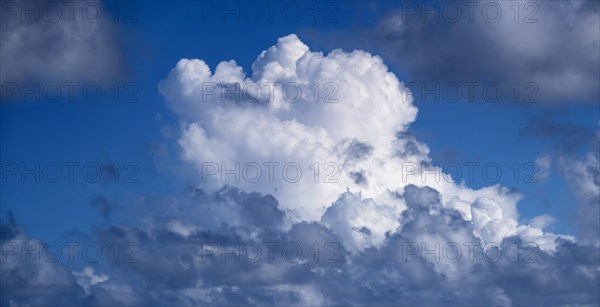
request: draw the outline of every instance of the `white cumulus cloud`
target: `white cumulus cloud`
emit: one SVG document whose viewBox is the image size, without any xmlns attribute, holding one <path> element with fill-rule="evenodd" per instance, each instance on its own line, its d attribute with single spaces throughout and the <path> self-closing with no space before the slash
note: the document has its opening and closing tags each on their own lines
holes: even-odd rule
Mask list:
<svg viewBox="0 0 600 307">
<path fill-rule="evenodd" d="M 294 34 L 279 39 L 275 45 L 262 52 L 253 64 L 249 75 L 233 60 L 218 63 L 214 71 L 201 59 L 181 59 L 159 86 L 159 91 L 180 118 L 181 128 L 180 144 L 183 160 L 195 166 L 204 182 L 200 188 L 215 191 L 225 184 L 274 196 L 287 214 L 286 227 L 302 221 L 321 221 L 344 239 L 350 250 L 360 250 L 369 246 L 381 246 L 387 235 L 400 227 L 399 218 L 407 206 L 401 194 L 408 184 L 430 187 L 440 192 L 442 205 L 458 211 L 465 220 L 474 223 L 473 233 L 484 242 L 499 242 L 504 238 L 524 233 L 518 229 L 537 229 L 541 240 L 545 234 L 535 226 L 519 225 L 517 206 L 520 196 L 498 185 L 475 190 L 453 182 L 446 177 L 425 175 L 425 170 L 441 172 L 438 168 L 422 166 L 430 165 L 429 148 L 407 133 L 408 126 L 416 119 L 417 112 L 410 93 L 379 57 L 360 50 L 346 52 L 338 49 L 326 54 L 312 51 Z M 303 175 L 296 178 L 298 167 Z M 284 171 L 290 162 L 295 166 Z M 253 181 L 243 175 L 249 172 Z"/>
</svg>

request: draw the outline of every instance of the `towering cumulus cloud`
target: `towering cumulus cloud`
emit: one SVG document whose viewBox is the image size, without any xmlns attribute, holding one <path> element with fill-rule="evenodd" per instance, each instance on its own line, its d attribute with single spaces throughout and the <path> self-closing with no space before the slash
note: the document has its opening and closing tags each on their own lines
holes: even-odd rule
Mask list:
<svg viewBox="0 0 600 307">
<path fill-rule="evenodd" d="M 429 165 L 428 148 L 406 133 L 409 124 L 415 120 L 417 111 L 413 104 L 411 95 L 393 73 L 389 72 L 381 58 L 362 51 L 345 52 L 337 49 L 326 55 L 311 51 L 295 34 L 278 39 L 277 44 L 262 52 L 253 64 L 250 77 L 233 61 L 219 63 L 213 73 L 204 61 L 196 59 L 182 59 L 159 86 L 160 91 L 182 120 L 181 145 L 183 159 L 196 166 L 205 184 L 202 188 L 216 189 L 225 184 L 274 196 L 288 213 L 286 226 L 302 221 L 320 221 L 343 239 L 349 249 L 358 250 L 371 246 L 380 246 L 386 241 L 386 234 L 398 230 L 400 214 L 407 208 L 406 200 L 401 195 L 406 185 L 429 186 L 440 192 L 443 206 L 457 210 L 465 221 L 472 221 L 474 234 L 485 242 L 500 242 L 507 236 L 525 236 L 547 250 L 554 249 L 555 234 L 545 234 L 538 228 L 518 224 L 516 206 L 519 196 L 499 186 L 473 190 L 454 183 L 438 169 Z M 272 162 L 280 164 L 266 168 Z"/>
</svg>

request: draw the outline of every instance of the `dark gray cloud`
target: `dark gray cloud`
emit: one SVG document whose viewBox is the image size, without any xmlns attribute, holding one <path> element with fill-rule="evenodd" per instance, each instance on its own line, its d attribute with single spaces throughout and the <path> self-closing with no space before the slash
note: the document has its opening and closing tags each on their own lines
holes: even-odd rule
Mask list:
<svg viewBox="0 0 600 307">
<path fill-rule="evenodd" d="M 560 156 L 560 161 L 562 170 L 565 174 L 571 189 L 578 199 L 576 214 L 575 223 L 580 241 L 585 244 L 589 244 L 597 247 L 600 246 L 600 185 L 598 178 L 600 171 L 600 153 L 598 149 L 598 143 L 596 142 L 595 149 L 587 154 L 586 158 L 576 158 L 573 156 Z"/>
<path fill-rule="evenodd" d="M 599 97 L 598 85 L 600 81 L 600 30 L 598 1 L 531 1 L 527 2 L 485 1 L 403 1 L 380 21 L 376 29 L 368 34 L 368 40 L 374 40 L 386 59 L 394 62 L 411 76 L 409 80 L 419 83 L 418 90 L 422 92 L 426 89 L 420 82 L 425 82 L 427 88 L 433 88 L 437 85 L 443 86 L 448 83 L 480 82 L 479 88 L 475 90 L 475 94 L 481 94 L 483 83 L 494 82 L 501 85 L 504 99 L 522 102 L 524 96 L 530 95 L 541 102 L 555 102 L 572 103 L 579 102 L 598 103 Z M 519 82 L 519 99 L 514 98 L 514 82 Z M 468 87 L 463 87 L 463 98 L 467 95 Z M 502 14 L 496 19 L 498 9 Z M 527 82 L 534 82 L 529 88 Z M 457 7 L 460 14 L 456 18 Z"/>
<path fill-rule="evenodd" d="M 365 176 L 363 171 L 359 172 L 351 172 L 350 175 L 355 183 L 358 184 L 362 185 L 366 185 L 368 184 L 366 176 Z"/>
<path fill-rule="evenodd" d="M 17 226 L 13 220 L 1 224 L 0 229 L 3 233 L 0 240 L 2 248 L 2 256 L 0 270 L 0 306 L 17 306 L 26 305 L 37 306 L 60 305 L 71 305 L 75 306 L 81 304 L 84 292 L 82 288 L 78 285 L 72 273 L 66 266 L 49 261 L 38 252 L 22 253 L 23 250 L 40 251 L 40 242 L 27 236 L 21 228 Z"/>
<path fill-rule="evenodd" d="M 97 195 L 93 197 L 90 201 L 90 205 L 99 211 L 101 214 L 105 219 L 109 219 L 117 207 L 117 205 L 113 202 L 109 200 L 102 196 Z"/>
<path fill-rule="evenodd" d="M 531 118 L 529 122 L 519 131 L 523 137 L 532 137 L 537 138 L 551 145 L 553 150 L 557 153 L 571 155 L 577 153 L 582 150 L 589 150 L 590 145 L 596 143 L 597 135 L 595 131 L 586 127 L 577 124 L 572 122 L 567 119 L 561 118 L 552 112 L 542 112 Z"/>
<path fill-rule="evenodd" d="M 371 305 L 384 306 L 413 305 L 493 305 L 598 304 L 600 300 L 600 280 L 597 269 L 599 258 L 598 249 L 558 239 L 556 252 L 526 249 L 527 243 L 515 237 L 508 238 L 484 252 L 474 247 L 472 255 L 464 244 L 479 241 L 473 234 L 472 224 L 464 220 L 458 212 L 441 206 L 439 193 L 435 189 L 407 186 L 401 196 L 409 207 L 402 215 L 402 228 L 388 235 L 382 247 L 370 247 L 355 253 L 346 250 L 341 239 L 320 223 L 304 222 L 285 227 L 274 227 L 282 218 L 282 211 L 272 197 L 226 188 L 214 195 L 207 195 L 197 191 L 196 198 L 214 201 L 226 199 L 239 203 L 231 210 L 258 210 L 265 205 L 266 211 L 248 219 L 261 231 L 249 236 L 248 228 L 234 220 L 232 224 L 225 220 L 221 224 L 182 232 L 166 223 L 156 222 L 147 228 L 125 225 L 115 225 L 97 229 L 94 236 L 101 245 L 135 243 L 136 251 L 131 261 L 119 261 L 98 269 L 109 278 L 100 282 L 86 284 L 81 277 L 60 264 L 21 262 L 17 256 L 9 256 L 9 265 L 2 265 L 2 306 L 12 303 L 40 305 L 142 305 L 146 306 L 221 305 Z M 461 259 L 454 262 L 454 251 L 428 254 L 408 249 L 427 244 L 427 249 L 434 249 L 437 242 L 442 248 L 454 242 L 462 247 Z M 12 222 L 2 223 L 2 230 L 10 229 L 13 236 L 2 236 L 2 244 L 31 240 Z M 256 258 L 251 247 L 253 243 L 262 246 L 262 257 Z M 36 273 L 39 266 L 52 271 L 51 275 Z M 265 242 L 279 243 L 272 246 L 272 259 Z M 200 220 L 207 217 L 195 214 L 192 219 Z M 303 251 L 300 255 L 290 246 L 296 246 Z M 316 246 L 320 248 L 318 256 L 313 253 Z M 357 229 L 367 234 L 369 229 Z M 503 251 L 497 258 L 497 248 Z M 515 249 L 520 253 L 515 261 Z"/>
<path fill-rule="evenodd" d="M 112 14 L 104 6 L 102 1 L 89 0 L 76 2 L 55 0 L 27 0 L 25 1 L 3 1 L 2 25 L 0 29 L 0 78 L 3 83 L 10 82 L 20 83 L 27 82 L 33 87 L 33 82 L 55 82 L 59 84 L 66 82 L 106 82 L 113 81 L 125 71 L 115 21 Z"/>
<path fill-rule="evenodd" d="M 570 189 L 577 199 L 575 214 L 571 216 L 571 220 L 578 231 L 579 242 L 596 246 L 600 245 L 600 182 L 599 178 L 600 170 L 600 132 L 570 121 L 567 116 L 560 116 L 555 113 L 545 112 L 531 119 L 521 130 L 521 136 L 530 139 L 539 139 L 547 148 L 547 153 L 555 162 L 569 184 Z"/>
<path fill-rule="evenodd" d="M 262 195 L 256 192 L 250 193 L 245 193 L 235 188 L 224 188 L 216 193 L 215 200 L 219 202 L 230 200 L 233 200 L 233 203 L 239 206 L 240 215 L 245 219 L 245 225 L 250 225 L 265 229 L 276 229 L 281 226 L 285 214 L 279 207 L 277 200 L 272 195 Z"/>
<path fill-rule="evenodd" d="M 369 144 L 360 142 L 356 140 L 352 140 L 348 145 L 344 152 L 347 157 L 347 161 L 353 161 L 365 159 L 371 155 L 374 147 Z"/>
</svg>

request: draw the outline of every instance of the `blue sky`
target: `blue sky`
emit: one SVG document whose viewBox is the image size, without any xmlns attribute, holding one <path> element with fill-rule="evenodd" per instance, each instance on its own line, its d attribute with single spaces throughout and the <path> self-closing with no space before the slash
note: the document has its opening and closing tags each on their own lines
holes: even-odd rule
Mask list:
<svg viewBox="0 0 600 307">
<path fill-rule="evenodd" d="M 486 180 L 480 167 L 476 168 L 474 180 L 465 180 L 466 187 L 474 191 L 497 183 L 523 196 L 517 203 L 518 225 L 529 225 L 535 217 L 549 214 L 555 221 L 543 227 L 544 232 L 580 239 L 580 207 L 590 199 L 581 191 L 572 164 L 598 155 L 598 130 L 600 118 L 598 72 L 598 7 L 594 2 L 572 2 L 564 22 L 558 12 L 562 7 L 537 1 L 539 22 L 532 25 L 502 20 L 514 41 L 499 42 L 498 25 L 484 22 L 470 24 L 462 19 L 456 23 L 424 21 L 412 16 L 398 28 L 395 22 L 407 2 L 288 2 L 276 7 L 273 23 L 264 15 L 256 22 L 250 22 L 242 15 L 225 20 L 219 16 L 223 3 L 210 1 L 102 2 L 105 17 L 119 10 L 133 13 L 116 21 L 104 17 L 98 25 L 102 28 L 100 44 L 92 48 L 88 37 L 79 42 L 69 36 L 50 43 L 33 40 L 6 48 L 2 54 L 3 88 L 8 83 L 24 85 L 73 82 L 83 85 L 93 82 L 101 86 L 102 96 L 93 104 L 76 89 L 72 103 L 64 92 L 58 102 L 36 101 L 35 97 L 3 96 L 0 115 L 2 176 L 1 216 L 7 224 L 9 211 L 28 236 L 46 242 L 61 242 L 77 236 L 92 238 L 120 225 L 145 228 L 148 221 L 171 215 L 152 202 L 182 202 L 192 187 L 204 189 L 211 196 L 209 187 L 198 183 L 197 159 L 186 157 L 182 145 L 190 122 L 183 113 L 196 114 L 194 109 L 181 111 L 166 101 L 176 96 L 168 86 L 166 95 L 159 92 L 159 81 L 170 80 L 169 73 L 182 58 L 201 59 L 213 70 L 222 61 L 234 60 L 249 77 L 252 72 L 252 64 L 263 51 L 278 43 L 278 39 L 293 34 L 313 52 L 321 52 L 325 55 L 338 48 L 348 53 L 357 49 L 379 56 L 399 81 L 431 86 L 467 82 L 514 84 L 535 81 L 540 91 L 535 93 L 536 103 L 515 102 L 508 95 L 493 103 L 478 95 L 471 101 L 464 96 L 451 103 L 446 97 L 422 100 L 416 93 L 413 103 L 419 112 L 404 133 L 429 147 L 430 162 L 442 164 L 457 163 L 465 176 L 464 163 L 498 164 L 503 174 L 497 181 Z M 25 175 L 25 182 L 20 182 L 19 174 L 8 174 L 8 167 L 68 162 L 105 166 L 117 163 L 120 176 L 91 182 L 77 173 L 71 183 L 64 174 L 58 182 L 34 181 L 34 175 Z M 536 175 L 548 171 L 537 183 L 525 182 L 532 170 L 524 167 L 545 156 L 550 161 L 548 169 L 537 170 Z M 287 22 L 280 8 L 290 3 L 301 8 L 303 15 L 297 22 Z M 69 63 L 61 61 L 54 50 L 85 54 Z M 583 303 L 598 303 L 597 291 L 577 294 Z M 504 288 L 503 293 L 517 305 L 527 297 Z M 36 69 L 21 63 L 37 57 L 47 62 Z M 468 297 L 462 302 L 460 294 L 453 303 L 491 303 L 487 300 Z M 260 2 L 226 2 L 232 7 L 254 3 L 266 14 L 265 4 Z M 95 270 L 115 277 L 124 272 L 100 266 Z M 18 59 L 12 59 L 23 46 L 35 49 Z M 335 235 L 344 236 L 324 217 L 322 221 Z M 596 235 L 595 243 L 576 248 L 592 247 L 592 260 L 598 256 Z M 592 221 L 600 219 L 596 203 L 589 212 Z M 590 31 L 572 36 L 568 27 Z M 591 286 L 599 282 L 592 263 Z M 380 300 L 376 294 L 369 302 L 385 304 L 393 301 Z M 66 263 L 75 272 L 87 265 Z M 278 199 L 280 209 L 286 212 L 285 199 Z M 216 4 L 217 16 L 205 11 Z M 417 1 L 415 5 L 428 5 L 439 2 Z M 562 50 L 553 49 L 557 44 L 570 44 Z M 315 21 L 314 8 L 320 9 L 319 21 Z M 370 130 L 370 122 L 356 122 Z M 406 200 L 410 198 L 411 189 L 404 191 Z M 514 177 L 516 163 L 519 173 L 518 181 Z M 236 300 L 217 301 L 228 305 Z M 550 254 L 548 264 L 557 260 Z M 375 257 L 370 249 L 363 254 Z M 595 31 L 596 40 L 588 44 Z M 246 187 L 240 188 L 249 193 L 254 192 Z M 102 198 L 101 205 L 92 205 Z"/>
</svg>

